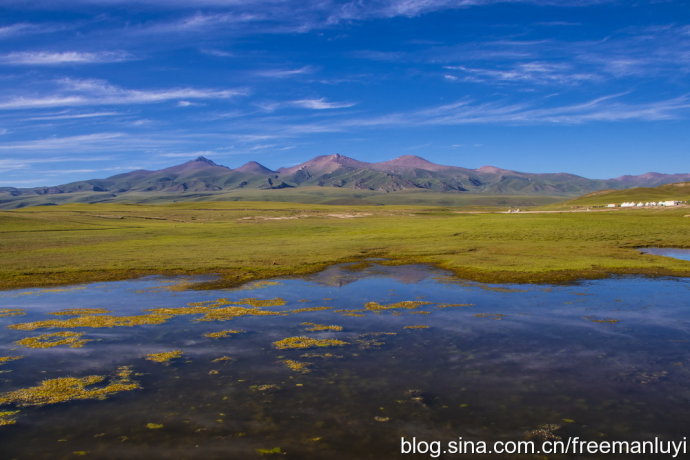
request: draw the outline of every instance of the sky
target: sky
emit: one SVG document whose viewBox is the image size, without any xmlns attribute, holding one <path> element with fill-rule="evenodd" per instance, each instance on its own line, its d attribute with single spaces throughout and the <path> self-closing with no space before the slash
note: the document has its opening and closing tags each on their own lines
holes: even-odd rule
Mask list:
<svg viewBox="0 0 690 460">
<path fill-rule="evenodd" d="M 233 168 L 253 159 L 271 168 L 294 165 L 318 155 L 338 153 L 373 163 L 405 155 L 417 155 L 437 163 L 476 168 L 487 165 L 527 172 L 567 172 L 597 179 L 652 172 L 690 173 L 690 2 L 683 0 L 136 0 L 1 0 L 0 5 L 0 186 L 30 187 L 105 177 L 136 169 L 159 169 L 203 156 Z"/>
</svg>

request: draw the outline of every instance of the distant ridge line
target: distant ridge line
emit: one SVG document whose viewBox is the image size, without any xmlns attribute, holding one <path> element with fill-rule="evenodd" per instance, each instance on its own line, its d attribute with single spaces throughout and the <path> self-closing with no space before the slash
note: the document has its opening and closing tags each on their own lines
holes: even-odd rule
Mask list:
<svg viewBox="0 0 690 460">
<path fill-rule="evenodd" d="M 272 190 L 316 187 L 371 191 L 388 193 L 404 191 L 425 191 L 487 195 L 553 196 L 572 197 L 607 189 L 619 190 L 635 187 L 656 187 L 665 184 L 690 181 L 690 174 L 665 174 L 653 172 L 637 175 L 625 175 L 610 179 L 591 179 L 568 173 L 528 173 L 486 166 L 474 169 L 433 163 L 419 156 L 405 155 L 383 162 L 365 162 L 340 154 L 318 156 L 296 165 L 273 170 L 256 161 L 250 161 L 235 169 L 221 165 L 203 156 L 183 163 L 158 170 L 137 170 L 101 179 L 83 180 L 60 185 L 28 188 L 0 187 L 0 207 L 14 207 L 41 202 L 53 203 L 49 196 L 61 195 L 60 202 L 72 199 L 88 202 L 110 201 L 127 194 L 132 200 L 146 201 L 149 197 L 160 196 L 174 201 L 176 196 L 196 196 L 200 199 L 224 192 L 247 189 Z"/>
</svg>

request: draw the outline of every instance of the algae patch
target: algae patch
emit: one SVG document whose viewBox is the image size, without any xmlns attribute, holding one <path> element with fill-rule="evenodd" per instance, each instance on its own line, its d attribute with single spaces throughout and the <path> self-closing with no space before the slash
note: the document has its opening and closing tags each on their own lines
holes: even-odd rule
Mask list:
<svg viewBox="0 0 690 460">
<path fill-rule="evenodd" d="M 342 331 L 344 327 L 336 325 L 323 325 L 310 322 L 304 322 L 300 324 L 303 326 L 308 326 L 307 331 Z"/>
<path fill-rule="evenodd" d="M 0 395 L 0 405 L 11 404 L 18 406 L 42 406 L 75 400 L 104 399 L 111 395 L 125 391 L 129 391 L 141 388 L 139 384 L 131 380 L 128 375 L 114 379 L 107 385 L 97 386 L 106 380 L 106 376 L 92 375 L 80 378 L 72 377 L 65 377 L 45 380 L 36 386 L 12 391 Z"/>
<path fill-rule="evenodd" d="M 5 309 L 0 309 L 0 318 L 5 317 L 18 316 L 22 316 L 26 314 L 25 310 L 16 308 L 3 308 Z"/>
<path fill-rule="evenodd" d="M 210 338 L 222 338 L 230 336 L 235 334 L 239 334 L 244 332 L 246 331 L 240 330 L 224 330 L 222 331 L 205 333 L 204 336 Z"/>
<path fill-rule="evenodd" d="M 368 302 L 364 305 L 364 309 L 369 311 L 378 312 L 386 310 L 401 309 L 414 309 L 418 308 L 423 305 L 428 305 L 432 303 L 427 301 L 404 301 L 393 303 L 387 305 L 383 305 L 372 301 L 373 302 Z"/>
<path fill-rule="evenodd" d="M 60 311 L 54 312 L 48 313 L 56 316 L 79 316 L 98 315 L 111 313 L 111 311 L 106 309 L 100 308 L 71 308 L 69 309 L 65 309 Z"/>
<path fill-rule="evenodd" d="M 282 361 L 283 364 L 291 370 L 296 372 L 305 373 L 309 373 L 310 371 L 309 366 L 312 364 L 308 362 L 303 362 L 292 360 L 287 359 Z"/>
<path fill-rule="evenodd" d="M 183 354 L 182 350 L 174 350 L 167 352 L 155 353 L 147 354 L 145 359 L 152 361 L 161 363 L 165 363 L 170 361 L 173 359 L 180 358 Z"/>
<path fill-rule="evenodd" d="M 60 331 L 62 332 L 48 333 L 33 337 L 29 337 L 16 341 L 16 344 L 29 348 L 50 348 L 62 345 L 68 345 L 72 348 L 80 348 L 91 340 L 81 338 L 85 333 L 66 331 Z"/>
<path fill-rule="evenodd" d="M 328 347 L 348 345 L 349 343 L 341 340 L 331 339 L 317 339 L 301 336 L 296 337 L 289 337 L 272 343 L 274 347 L 280 349 L 301 349 L 317 347 Z"/>
<path fill-rule="evenodd" d="M 5 412 L 0 412 L 0 426 L 2 426 L 11 425 L 16 423 L 16 419 L 17 418 L 13 417 L 21 411 L 3 411 Z"/>
<path fill-rule="evenodd" d="M 164 323 L 172 317 L 168 315 L 154 314 L 127 316 L 97 315 L 88 314 L 62 320 L 48 320 L 25 323 L 20 323 L 7 326 L 11 329 L 29 331 L 45 328 L 61 328 L 65 329 L 85 327 L 94 328 L 127 327 L 143 325 L 155 325 Z"/>
<path fill-rule="evenodd" d="M 145 311 L 155 314 L 169 316 L 192 315 L 204 315 L 196 321 L 220 321 L 231 320 L 238 317 L 247 316 L 284 315 L 284 313 L 260 310 L 260 308 L 285 305 L 286 301 L 281 298 L 265 299 L 249 298 L 245 298 L 235 301 L 231 301 L 225 298 L 221 298 L 214 301 L 206 301 L 189 303 L 187 307 L 149 309 Z M 239 306 L 237 305 L 249 305 L 247 306 Z"/>
<path fill-rule="evenodd" d="M 289 312 L 291 313 L 297 313 L 308 312 L 323 311 L 332 309 L 332 307 L 320 306 L 322 307 L 309 307 L 294 309 Z"/>
<path fill-rule="evenodd" d="M 18 360 L 23 358 L 23 356 L 3 356 L 5 357 L 0 357 L 0 365 L 2 365 L 12 361 Z"/>
<path fill-rule="evenodd" d="M 261 310 L 257 308 L 251 308 L 235 306 L 230 307 L 224 307 L 210 310 L 203 316 L 196 321 L 225 321 L 244 316 L 253 316 L 284 315 L 281 313 Z"/>
</svg>

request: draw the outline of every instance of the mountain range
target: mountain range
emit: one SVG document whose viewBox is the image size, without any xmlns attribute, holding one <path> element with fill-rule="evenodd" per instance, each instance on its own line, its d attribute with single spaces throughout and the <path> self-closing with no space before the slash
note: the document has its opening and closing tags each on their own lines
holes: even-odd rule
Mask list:
<svg viewBox="0 0 690 460">
<path fill-rule="evenodd" d="M 141 197 L 152 194 L 181 195 L 200 194 L 211 196 L 219 193 L 247 189 L 269 190 L 311 187 L 319 187 L 381 192 L 426 191 L 471 194 L 533 196 L 537 195 L 570 197 L 605 189 L 622 189 L 634 187 L 652 187 L 669 183 L 690 181 L 690 174 L 664 174 L 652 172 L 635 176 L 623 176 L 611 179 L 591 179 L 567 173 L 526 173 L 489 166 L 473 169 L 436 164 L 417 156 L 406 155 L 387 161 L 375 163 L 364 162 L 338 154 L 319 156 L 298 165 L 272 170 L 253 160 L 233 170 L 202 157 L 174 166 L 159 170 L 137 170 L 102 179 L 83 180 L 62 185 L 28 188 L 0 187 L 0 207 L 8 208 L 34 204 L 50 204 L 44 200 L 26 202 L 26 198 L 71 194 L 89 197 L 76 201 L 99 202 L 116 200 L 124 195 Z"/>
</svg>

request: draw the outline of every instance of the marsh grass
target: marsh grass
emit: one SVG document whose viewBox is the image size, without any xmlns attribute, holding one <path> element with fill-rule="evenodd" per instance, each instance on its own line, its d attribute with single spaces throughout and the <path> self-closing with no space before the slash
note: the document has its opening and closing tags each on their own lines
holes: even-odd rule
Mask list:
<svg viewBox="0 0 690 460">
<path fill-rule="evenodd" d="M 173 350 L 168 352 L 155 353 L 147 354 L 146 357 L 147 360 L 159 363 L 166 363 L 174 359 L 181 358 L 183 353 L 182 350 Z"/>
<path fill-rule="evenodd" d="M 37 386 L 15 390 L 0 395 L 0 405 L 12 404 L 18 406 L 42 406 L 75 400 L 94 399 L 105 399 L 109 396 L 120 392 L 134 390 L 140 388 L 139 384 L 131 380 L 129 374 L 111 379 L 109 383 L 102 385 L 106 380 L 106 376 L 92 375 L 80 378 L 72 377 L 66 377 L 44 380 Z"/>
<path fill-rule="evenodd" d="M 457 213 L 454 208 L 414 206 L 347 206 L 347 212 L 370 214 L 356 219 L 332 218 L 328 214 L 344 212 L 342 207 L 281 203 L 238 202 L 228 203 L 205 202 L 162 205 L 79 204 L 0 211 L 0 227 L 4 233 L 0 241 L 0 287 L 4 289 L 122 279 L 154 274 L 218 274 L 219 280 L 185 287 L 228 288 L 259 279 L 313 273 L 335 263 L 360 261 L 370 258 L 384 258 L 388 264 L 427 263 L 451 271 L 461 278 L 484 282 L 566 282 L 581 278 L 599 278 L 617 274 L 690 276 L 690 264 L 686 261 L 638 253 L 637 247 L 690 247 L 690 227 L 684 209 L 659 209 L 607 212 L 539 214 L 489 214 Z M 300 219 L 244 219 L 248 217 L 287 217 L 306 213 L 311 217 Z M 122 219 L 104 219 L 102 215 L 118 215 Z"/>
<path fill-rule="evenodd" d="M 296 337 L 290 337 L 277 341 L 273 342 L 273 346 L 278 349 L 302 349 L 322 347 L 330 347 L 348 345 L 348 342 L 334 339 L 318 339 L 307 337 L 300 336 Z"/>
<path fill-rule="evenodd" d="M 59 331 L 61 332 L 48 333 L 33 337 L 27 337 L 16 341 L 15 344 L 30 348 L 50 348 L 63 345 L 68 345 L 72 348 L 81 348 L 91 340 L 81 338 L 85 333 L 66 331 Z"/>
</svg>

